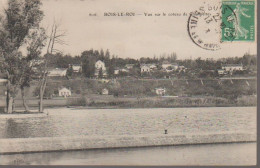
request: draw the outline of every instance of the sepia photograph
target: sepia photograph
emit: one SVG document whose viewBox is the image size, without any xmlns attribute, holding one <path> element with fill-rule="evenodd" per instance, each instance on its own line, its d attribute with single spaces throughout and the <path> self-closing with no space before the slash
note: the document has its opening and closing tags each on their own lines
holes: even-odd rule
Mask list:
<svg viewBox="0 0 260 168">
<path fill-rule="evenodd" d="M 257 162 L 257 0 L 251 0 L 0 0 L 0 165 L 39 165 L 132 166 L 255 166 Z"/>
</svg>

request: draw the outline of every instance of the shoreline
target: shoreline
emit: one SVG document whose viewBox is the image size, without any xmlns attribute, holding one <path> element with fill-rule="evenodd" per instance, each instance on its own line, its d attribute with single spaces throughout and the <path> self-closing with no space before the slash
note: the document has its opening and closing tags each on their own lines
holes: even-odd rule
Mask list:
<svg viewBox="0 0 260 168">
<path fill-rule="evenodd" d="M 211 133 L 189 134 L 163 134 L 157 135 L 153 134 L 139 135 L 126 135 L 104 136 L 84 136 L 62 137 L 54 137 L 32 138 L 18 138 L 0 139 L 0 155 L 7 154 L 32 153 L 41 152 L 71 151 L 79 150 L 102 149 L 125 148 L 143 147 L 166 146 L 184 145 L 207 144 L 229 143 L 248 142 L 256 142 L 256 133 L 238 132 L 215 132 Z"/>
<path fill-rule="evenodd" d="M 32 109 L 31 112 L 28 112 L 23 111 L 19 110 L 21 112 L 17 112 L 17 111 L 13 113 L 6 113 L 0 112 L 0 116 L 4 116 L 19 115 L 30 115 L 34 114 L 35 115 L 39 115 L 43 114 L 46 115 L 46 110 L 51 109 L 63 109 L 80 110 L 92 110 L 107 109 L 111 110 L 112 109 L 132 109 L 130 110 L 139 109 L 176 109 L 181 108 L 179 109 L 188 108 L 186 109 L 195 108 L 226 108 L 239 107 L 243 108 L 244 107 L 258 107 L 256 106 L 201 106 L 203 107 L 198 106 L 190 107 L 192 106 L 182 107 L 183 106 L 179 107 L 118 107 L 112 106 L 114 107 L 109 106 L 105 107 L 99 107 L 79 106 L 54 106 L 50 107 L 46 107 L 43 112 L 40 112 L 33 110 Z M 33 111 L 35 111 L 36 112 L 32 112 Z"/>
</svg>

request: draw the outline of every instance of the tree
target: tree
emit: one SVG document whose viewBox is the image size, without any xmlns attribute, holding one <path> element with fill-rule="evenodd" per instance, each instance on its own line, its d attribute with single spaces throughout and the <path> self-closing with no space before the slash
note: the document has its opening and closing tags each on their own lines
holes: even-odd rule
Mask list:
<svg viewBox="0 0 260 168">
<path fill-rule="evenodd" d="M 51 57 L 54 53 L 58 53 L 61 52 L 57 49 L 55 47 L 56 44 L 62 45 L 66 45 L 65 41 L 63 39 L 64 36 L 66 36 L 66 31 L 64 31 L 60 30 L 60 25 L 58 24 L 54 21 L 48 41 L 47 52 L 45 56 L 45 61 L 44 65 L 39 68 L 40 76 L 40 85 L 39 104 L 39 112 L 43 112 L 43 100 L 44 94 L 46 87 L 48 76 L 48 64 Z"/>
<path fill-rule="evenodd" d="M 66 75 L 70 77 L 71 77 L 73 73 L 73 69 L 71 64 L 70 64 L 68 69 L 67 70 L 67 74 Z"/>
<path fill-rule="evenodd" d="M 102 79 L 103 77 L 103 72 L 102 68 L 100 68 L 98 74 L 98 78 Z"/>
<path fill-rule="evenodd" d="M 13 109 L 13 101 L 17 92 L 17 88 L 20 86 L 22 88 L 27 85 L 30 77 L 29 69 L 29 62 L 37 57 L 42 46 L 42 43 L 37 43 L 41 40 L 38 40 L 40 33 L 34 33 L 40 30 L 39 24 L 43 17 L 43 13 L 40 9 L 41 4 L 40 0 L 9 0 L 7 9 L 4 9 L 4 15 L 0 17 L 0 54 L 4 59 L 1 68 L 7 75 L 7 92 L 6 103 L 8 113 L 12 113 Z M 27 55 L 23 55 L 21 51 L 19 51 L 23 48 L 27 48 Z M 36 44 L 32 46 L 32 44 Z"/>
<path fill-rule="evenodd" d="M 98 58 L 97 59 L 98 55 L 97 56 L 98 52 L 93 53 L 95 52 L 93 50 L 90 50 L 82 52 L 81 56 L 82 66 L 82 72 L 85 76 L 89 78 L 94 76 L 95 70 L 95 64 Z"/>
</svg>

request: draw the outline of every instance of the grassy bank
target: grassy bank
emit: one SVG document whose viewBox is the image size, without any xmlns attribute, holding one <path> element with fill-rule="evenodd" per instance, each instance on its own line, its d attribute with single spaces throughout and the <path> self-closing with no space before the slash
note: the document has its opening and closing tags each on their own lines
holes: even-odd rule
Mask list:
<svg viewBox="0 0 260 168">
<path fill-rule="evenodd" d="M 220 97 L 210 97 L 212 96 L 204 97 L 155 97 L 157 96 L 149 97 L 115 97 L 111 95 L 89 95 L 87 96 L 75 97 L 55 99 L 50 99 L 44 100 L 44 108 L 61 107 L 73 107 L 80 106 L 88 108 L 163 108 L 186 107 L 220 107 L 243 106 L 257 106 L 257 96 L 242 96 L 232 100 L 226 98 Z M 37 98 L 32 100 L 28 100 L 28 104 L 31 110 L 38 111 L 38 102 Z M 16 104 L 15 109 L 19 111 L 23 110 L 22 101 L 20 100 L 16 100 Z M 4 112 L 4 106 L 5 104 L 2 99 L 0 99 L 1 103 L 0 112 Z"/>
<path fill-rule="evenodd" d="M 71 80 L 65 79 L 50 79 L 47 85 L 47 92 L 52 95 L 58 92 L 59 87 L 63 86 L 71 89 L 72 93 L 72 97 L 66 98 L 58 97 L 50 99 L 44 99 L 44 106 L 47 107 L 82 106 L 94 108 L 145 108 L 168 107 L 205 107 L 228 106 L 256 106 L 256 97 L 257 85 L 256 79 L 203 79 L 203 82 L 199 79 L 191 79 L 187 80 L 179 79 L 144 79 L 122 78 L 114 80 L 80 79 L 75 79 Z M 38 106 L 38 99 L 33 94 L 37 84 L 35 80 L 31 87 L 26 89 L 26 93 L 27 101 L 30 107 L 37 108 Z M 159 87 L 165 88 L 167 97 L 160 97 L 155 94 L 155 88 Z M 22 108 L 22 102 L 19 92 L 15 100 L 15 104 L 16 108 Z M 103 88 L 108 88 L 109 95 L 99 95 Z M 5 97 L 3 96 L 0 100 L 0 107 L 5 107 Z"/>
<path fill-rule="evenodd" d="M 86 106 L 96 108 L 110 107 L 125 108 L 164 108 L 185 107 L 218 107 L 241 106 L 256 106 L 257 104 L 256 97 L 252 96 L 244 96 L 232 101 L 226 98 L 216 97 L 169 97 L 154 97 L 132 98 L 115 98 L 111 96 L 106 96 L 106 99 L 98 99 L 98 97 L 94 98 L 89 98 L 83 97 L 75 99 L 67 99 L 67 106 Z"/>
</svg>

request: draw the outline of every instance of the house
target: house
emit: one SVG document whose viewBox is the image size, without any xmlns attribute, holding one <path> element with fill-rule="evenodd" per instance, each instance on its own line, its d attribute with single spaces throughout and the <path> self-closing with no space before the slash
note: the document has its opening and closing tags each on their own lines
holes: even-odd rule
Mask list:
<svg viewBox="0 0 260 168">
<path fill-rule="evenodd" d="M 149 66 L 151 70 L 153 70 L 157 69 L 157 66 L 154 64 L 148 64 L 148 66 Z"/>
<path fill-rule="evenodd" d="M 6 79 L 0 78 L 0 83 L 4 83 L 9 81 Z"/>
<path fill-rule="evenodd" d="M 3 74 L 5 73 L 0 72 L 0 83 L 4 83 L 8 82 L 7 79 L 7 75 Z"/>
<path fill-rule="evenodd" d="M 115 69 L 114 72 L 115 75 L 118 75 L 120 71 L 119 69 Z"/>
<path fill-rule="evenodd" d="M 164 88 L 155 88 L 155 91 L 157 95 L 164 96 L 166 92 L 166 89 Z"/>
<path fill-rule="evenodd" d="M 149 73 L 151 70 L 149 65 L 143 64 L 141 66 L 141 73 Z"/>
<path fill-rule="evenodd" d="M 166 69 L 171 70 L 169 69 L 173 70 L 177 70 L 179 67 L 180 66 L 176 63 L 171 63 L 166 62 L 162 63 L 162 69 L 164 70 L 168 70 Z"/>
<path fill-rule="evenodd" d="M 129 72 L 129 69 L 123 68 L 122 68 L 120 69 L 119 70 L 119 71 L 123 72 L 127 72 L 125 73 Z"/>
<path fill-rule="evenodd" d="M 135 64 L 127 64 L 124 66 L 128 69 L 133 69 L 134 65 Z"/>
<path fill-rule="evenodd" d="M 218 69 L 217 71 L 218 75 L 225 75 L 226 73 L 227 72 L 223 69 Z"/>
<path fill-rule="evenodd" d="M 62 77 L 66 76 L 67 72 L 67 69 L 63 68 L 54 68 L 56 69 L 52 69 L 47 72 L 49 72 L 48 76 L 53 77 Z"/>
<path fill-rule="evenodd" d="M 62 88 L 57 91 L 59 92 L 59 96 L 67 98 L 65 97 L 67 97 L 71 96 L 71 92 L 70 89 L 68 89 L 65 87 Z"/>
<path fill-rule="evenodd" d="M 103 90 L 102 88 L 102 95 L 108 95 L 109 93 L 108 89 L 104 88 Z"/>
<path fill-rule="evenodd" d="M 185 73 L 186 69 L 185 66 L 178 66 L 179 73 L 180 71 L 184 71 Z"/>
<path fill-rule="evenodd" d="M 95 77 L 99 77 L 100 72 L 101 70 L 102 76 L 103 77 L 107 77 L 107 73 L 106 69 L 105 64 L 103 61 L 99 60 L 95 63 L 95 75 L 94 73 Z"/>
<path fill-rule="evenodd" d="M 71 66 L 74 73 L 78 73 L 82 72 L 82 66 L 79 64 L 71 64 L 68 66 Z"/>
<path fill-rule="evenodd" d="M 129 69 L 125 68 L 117 68 L 114 70 L 114 74 L 117 75 L 121 72 L 128 73 L 129 71 Z"/>
<path fill-rule="evenodd" d="M 237 71 L 238 70 L 243 71 L 244 69 L 242 64 L 224 64 L 226 65 L 222 65 L 222 69 L 228 72 Z"/>
</svg>

